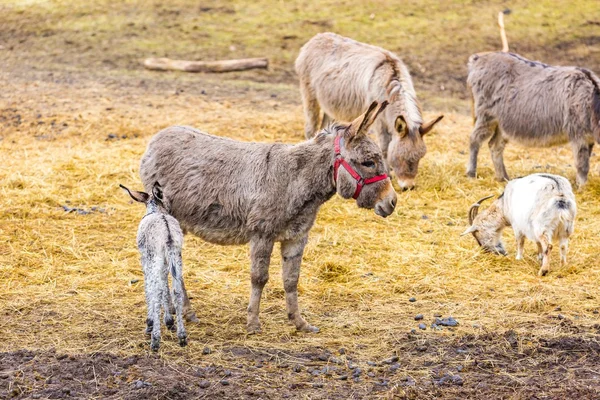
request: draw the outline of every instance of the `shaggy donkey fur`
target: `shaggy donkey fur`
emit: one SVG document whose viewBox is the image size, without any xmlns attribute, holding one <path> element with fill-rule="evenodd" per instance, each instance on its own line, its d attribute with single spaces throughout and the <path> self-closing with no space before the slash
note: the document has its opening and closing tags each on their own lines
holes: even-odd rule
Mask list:
<svg viewBox="0 0 600 400">
<path fill-rule="evenodd" d="M 141 262 L 143 267 L 147 310 L 147 326 L 146 333 L 151 335 L 151 348 L 156 351 L 160 344 L 160 314 L 162 305 L 165 325 L 171 330 L 175 327 L 172 315 L 174 307 L 177 324 L 177 334 L 180 346 L 185 346 L 187 342 L 187 336 L 183 321 L 183 306 L 185 289 L 183 283 L 181 250 L 183 242 L 183 234 L 176 219 L 169 215 L 169 203 L 163 196 L 161 187 L 156 181 L 152 187 L 152 196 L 144 192 L 131 191 L 124 186 L 120 185 L 136 201 L 146 204 L 147 210 L 139 225 L 137 237 L 137 243 L 141 256 Z M 169 271 L 172 277 L 174 306 L 171 302 L 168 283 Z"/>
<path fill-rule="evenodd" d="M 364 180 L 386 173 L 387 169 L 380 149 L 367 135 L 368 129 L 385 106 L 385 102 L 379 109 L 374 102 L 367 112 L 349 125 L 334 125 L 319 133 L 315 138 L 297 145 L 252 143 L 245 143 L 210 135 L 188 127 L 172 127 L 159 132 L 150 142 L 141 162 L 140 174 L 146 189 L 158 180 L 163 184 L 166 197 L 170 199 L 172 215 L 179 221 L 184 229 L 210 242 L 224 245 L 250 243 L 251 263 L 251 291 L 248 313 L 247 327 L 250 332 L 260 331 L 259 306 L 262 291 L 269 278 L 268 270 L 274 243 L 280 241 L 283 264 L 283 276 L 288 318 L 300 331 L 318 331 L 303 319 L 298 307 L 297 288 L 303 251 L 320 206 L 337 193 L 348 199 L 354 195 L 358 183 L 345 168 L 340 168 L 334 181 L 334 138 L 342 137 L 341 155 Z M 365 186 L 356 199 L 358 207 L 374 209 L 377 214 L 384 217 L 392 213 L 396 204 L 396 196 L 389 178 Z"/>
<path fill-rule="evenodd" d="M 438 117 L 427 123 L 423 123 L 421 111 L 408 69 L 396 55 L 382 48 L 362 43 L 331 33 L 319 33 L 303 46 L 294 66 L 299 77 L 306 119 L 305 132 L 307 139 L 313 137 L 318 130 L 320 109 L 325 111 L 321 127 L 325 127 L 331 120 L 344 121 L 351 121 L 359 115 L 374 101 L 388 101 L 390 105 L 374 126 L 384 156 L 395 173 L 401 189 L 413 189 L 419 162 L 426 152 L 426 147 L 422 138 L 443 116 Z"/>
<path fill-rule="evenodd" d="M 473 54 L 468 63 L 468 84 L 473 96 L 475 126 L 470 139 L 470 156 L 467 171 L 468 176 L 475 177 L 479 149 L 483 141 L 488 140 L 497 181 L 509 180 L 503 161 L 503 151 L 508 139 L 526 146 L 544 147 L 558 145 L 570 142 L 574 153 L 577 172 L 576 181 L 579 187 L 586 183 L 589 169 L 589 160 L 595 140 L 600 140 L 600 79 L 589 70 L 577 67 L 552 66 L 528 60 L 516 54 L 500 52 Z"/>
</svg>

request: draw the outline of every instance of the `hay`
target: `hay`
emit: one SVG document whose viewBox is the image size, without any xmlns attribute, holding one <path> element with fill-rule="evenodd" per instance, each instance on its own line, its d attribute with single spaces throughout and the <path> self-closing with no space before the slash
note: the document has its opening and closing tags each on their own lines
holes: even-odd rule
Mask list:
<svg viewBox="0 0 600 400">
<path fill-rule="evenodd" d="M 505 234 L 509 258 L 480 253 L 471 237 L 458 237 L 466 224 L 466 212 L 471 201 L 483 195 L 502 192 L 502 185 L 494 182 L 489 155 L 484 149 L 481 155 L 480 179 L 472 180 L 463 177 L 470 120 L 464 115 L 450 115 L 428 140 L 429 154 L 422 162 L 417 191 L 400 193 L 396 214 L 384 220 L 337 197 L 323 207 L 307 246 L 300 283 L 301 304 L 308 320 L 322 328 L 319 335 L 296 335 L 286 322 L 278 250 L 274 252 L 270 279 L 261 308 L 265 334 L 247 337 L 244 332 L 249 272 L 247 247 L 216 247 L 191 236 L 185 239 L 184 267 L 187 284 L 202 323 L 189 326 L 190 346 L 179 350 L 174 340 L 165 339 L 162 354 L 199 362 L 203 346 L 208 343 L 216 349 L 233 345 L 301 350 L 306 345 L 328 348 L 347 347 L 366 359 L 385 356 L 398 335 L 415 328 L 414 313 L 454 315 L 461 322 L 455 333 L 470 333 L 474 323 L 490 331 L 530 331 L 529 322 L 536 321 L 536 334 L 552 335 L 555 326 L 545 318 L 559 304 L 565 313 L 578 314 L 583 325 L 598 322 L 591 311 L 598 306 L 596 282 L 589 277 L 598 275 L 598 264 L 593 261 L 599 245 L 588 238 L 597 236 L 599 207 L 594 203 L 600 184 L 594 167 L 589 186 L 577 195 L 580 210 L 567 268 L 558 266 L 557 255 L 553 254 L 551 275 L 538 279 L 534 245 L 527 243 L 525 260 L 516 263 L 511 232 Z M 143 282 L 135 242 L 135 230 L 143 209 L 118 191 L 118 182 L 139 187 L 138 162 L 149 138 L 162 127 L 181 122 L 242 140 L 271 141 L 275 135 L 282 141 L 298 142 L 301 138 L 302 123 L 300 106 L 282 103 L 276 110 L 258 111 L 242 100 L 234 108 L 183 94 L 162 102 L 159 94 L 119 105 L 119 95 L 108 89 L 99 90 L 98 96 L 114 99 L 114 108 L 124 112 L 108 112 L 85 92 L 71 89 L 74 110 L 53 109 L 52 114 L 37 118 L 35 109 L 16 102 L 24 124 L 4 127 L 1 149 L 5 161 L 0 175 L 2 199 L 0 241 L 1 310 L 10 330 L 1 330 L 0 351 L 22 348 L 55 348 L 65 352 L 114 351 L 132 355 L 145 351 Z M 516 146 L 509 146 L 506 159 L 513 176 L 541 170 L 574 176 L 570 151 L 565 147 L 524 152 Z M 52 120 L 69 124 L 64 131 L 48 130 L 51 139 L 38 140 L 37 121 L 50 125 Z M 40 84 L 47 104 L 56 101 L 57 91 L 52 84 Z M 88 210 L 90 214 L 65 213 L 61 205 Z M 536 168 L 542 160 L 552 160 L 553 167 Z M 108 139 L 108 134 L 126 135 L 128 139 Z M 161 104 L 165 106 L 159 110 L 144 104 Z M 417 303 L 407 303 L 410 296 L 418 297 Z"/>
<path fill-rule="evenodd" d="M 337 197 L 322 207 L 305 252 L 300 282 L 300 305 L 307 320 L 322 329 L 318 335 L 297 334 L 287 321 L 281 279 L 279 250 L 276 246 L 261 307 L 263 334 L 247 336 L 244 329 L 249 289 L 249 263 L 247 246 L 220 247 L 186 236 L 183 256 L 186 284 L 201 323 L 188 325 L 189 347 L 179 349 L 175 336 L 165 331 L 159 357 L 185 365 L 253 365 L 255 358 L 231 358 L 231 349 L 242 348 L 253 354 L 277 354 L 276 363 L 308 363 L 298 355 L 310 348 L 335 352 L 341 347 L 362 363 L 412 351 L 437 338 L 469 338 L 471 343 L 487 343 L 504 355 L 506 347 L 485 337 L 513 332 L 519 337 L 556 338 L 566 334 L 585 338 L 598 322 L 598 284 L 600 243 L 595 239 L 600 229 L 598 158 L 593 156 L 589 185 L 577 195 L 579 212 L 566 267 L 558 266 L 558 251 L 552 253 L 551 274 L 538 279 L 534 244 L 527 242 L 525 261 L 514 261 L 515 248 L 511 231 L 505 233 L 509 258 L 481 253 L 472 237 L 458 237 L 465 227 L 467 209 L 474 200 L 491 193 L 501 194 L 503 185 L 495 182 L 488 149 L 481 149 L 478 180 L 464 177 L 471 120 L 467 115 L 450 113 L 426 139 L 428 154 L 421 162 L 416 191 L 399 193 L 397 211 L 386 220 Z M 129 71 L 122 76 L 111 76 L 109 71 L 71 85 L 67 72 L 32 83 L 30 77 L 2 76 L 0 152 L 3 163 L 0 173 L 0 352 L 22 349 L 54 349 L 67 354 L 111 352 L 125 356 L 148 354 L 148 340 L 143 334 L 145 311 L 142 275 L 134 239 L 143 208 L 131 203 L 118 186 L 140 187 L 138 165 L 150 137 L 162 128 L 176 124 L 191 125 L 212 133 L 246 141 L 299 142 L 303 136 L 302 110 L 296 85 L 240 81 L 224 82 L 203 78 L 202 83 L 213 95 L 199 95 L 198 81 L 185 77 L 168 77 Z M 568 146 L 546 149 L 524 149 L 508 144 L 505 161 L 512 176 L 544 171 L 574 177 L 573 158 Z M 451 330 L 408 333 L 418 325 L 413 315 L 423 313 L 428 324 L 436 313 L 457 318 L 461 325 Z M 418 351 L 401 373 L 412 376 L 426 375 L 443 354 Z M 578 332 L 568 331 L 553 318 L 559 305 L 564 315 L 577 319 Z M 280 378 L 260 375 L 266 387 Z M 302 381 L 287 372 L 282 372 L 290 382 Z M 83 211 L 66 213 L 61 205 Z M 531 345 L 518 343 L 519 352 Z M 206 345 L 214 352 L 202 354 Z M 176 93 L 174 86 L 187 89 Z M 426 119 L 437 114 L 428 111 Z"/>
</svg>

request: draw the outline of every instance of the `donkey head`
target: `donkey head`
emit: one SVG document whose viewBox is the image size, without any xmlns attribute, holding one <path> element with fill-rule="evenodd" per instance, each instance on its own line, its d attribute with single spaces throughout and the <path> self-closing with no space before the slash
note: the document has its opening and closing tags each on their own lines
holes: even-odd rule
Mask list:
<svg viewBox="0 0 600 400">
<path fill-rule="evenodd" d="M 159 182 L 155 182 L 152 191 L 152 196 L 145 192 L 133 191 L 121 184 L 119 186 L 127 192 L 133 200 L 146 204 L 149 212 L 153 209 L 158 209 L 164 212 L 169 213 L 170 205 L 166 199 L 164 198 L 162 188 Z"/>
<path fill-rule="evenodd" d="M 503 213 L 498 207 L 496 202 L 480 214 L 478 214 L 479 207 L 483 201 L 494 196 L 490 195 L 479 200 L 470 207 L 469 214 L 469 219 L 470 227 L 465 230 L 460 236 L 471 233 L 475 238 L 478 244 L 486 251 L 494 253 L 501 254 L 506 256 L 507 254 L 501 239 L 502 230 L 505 226 Z"/>
<path fill-rule="evenodd" d="M 399 99 L 392 101 L 392 104 L 385 113 L 385 124 L 392 137 L 387 150 L 387 161 L 394 171 L 399 185 L 402 190 L 409 190 L 414 188 L 419 162 L 426 152 L 426 146 L 423 140 L 423 136 L 429 132 L 443 117 L 443 114 L 426 123 L 409 126 L 405 117 L 406 111 Z"/>
<path fill-rule="evenodd" d="M 382 152 L 378 145 L 367 135 L 368 130 L 375 120 L 379 113 L 385 109 L 387 102 L 382 103 L 380 107 L 375 101 L 364 114 L 345 127 L 341 127 L 342 131 L 336 136 L 335 145 L 336 159 L 334 169 L 334 177 L 338 194 L 344 198 L 355 198 L 358 206 L 364 208 L 375 209 L 375 213 L 380 216 L 386 217 L 394 211 L 397 200 L 397 196 L 387 175 L 388 169 L 384 161 Z"/>
</svg>

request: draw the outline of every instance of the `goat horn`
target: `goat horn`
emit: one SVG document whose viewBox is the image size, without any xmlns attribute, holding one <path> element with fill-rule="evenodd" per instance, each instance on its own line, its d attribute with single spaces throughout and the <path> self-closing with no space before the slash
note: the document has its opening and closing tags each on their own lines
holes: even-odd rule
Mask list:
<svg viewBox="0 0 600 400">
<path fill-rule="evenodd" d="M 469 210 L 469 224 L 472 225 L 474 220 L 478 213 L 478 210 L 482 202 L 495 196 L 492 194 L 481 199 L 474 203 Z"/>
</svg>

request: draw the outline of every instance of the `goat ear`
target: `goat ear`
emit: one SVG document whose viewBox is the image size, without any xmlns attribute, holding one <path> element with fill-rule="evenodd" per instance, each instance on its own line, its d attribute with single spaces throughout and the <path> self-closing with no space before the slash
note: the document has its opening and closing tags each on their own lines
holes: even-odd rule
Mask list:
<svg viewBox="0 0 600 400">
<path fill-rule="evenodd" d="M 387 107 L 388 103 L 387 101 L 383 101 L 379 107 L 377 102 L 373 102 L 365 113 L 353 121 L 348 128 L 346 135 L 349 139 L 353 137 L 367 134 L 370 127 L 375 121 L 378 115 Z"/>
<path fill-rule="evenodd" d="M 129 194 L 132 199 L 138 202 L 145 203 L 148 201 L 150 196 L 146 193 L 145 192 L 133 191 L 129 190 L 128 188 L 121 184 L 119 186 L 123 189 Z"/>
<path fill-rule="evenodd" d="M 432 120 L 420 126 L 419 131 L 422 136 L 428 133 L 438 122 L 442 120 L 444 116 L 440 115 Z"/>
<path fill-rule="evenodd" d="M 476 225 L 472 225 L 464 231 L 460 236 L 463 236 L 472 233 L 476 232 L 478 229 Z"/>
</svg>

